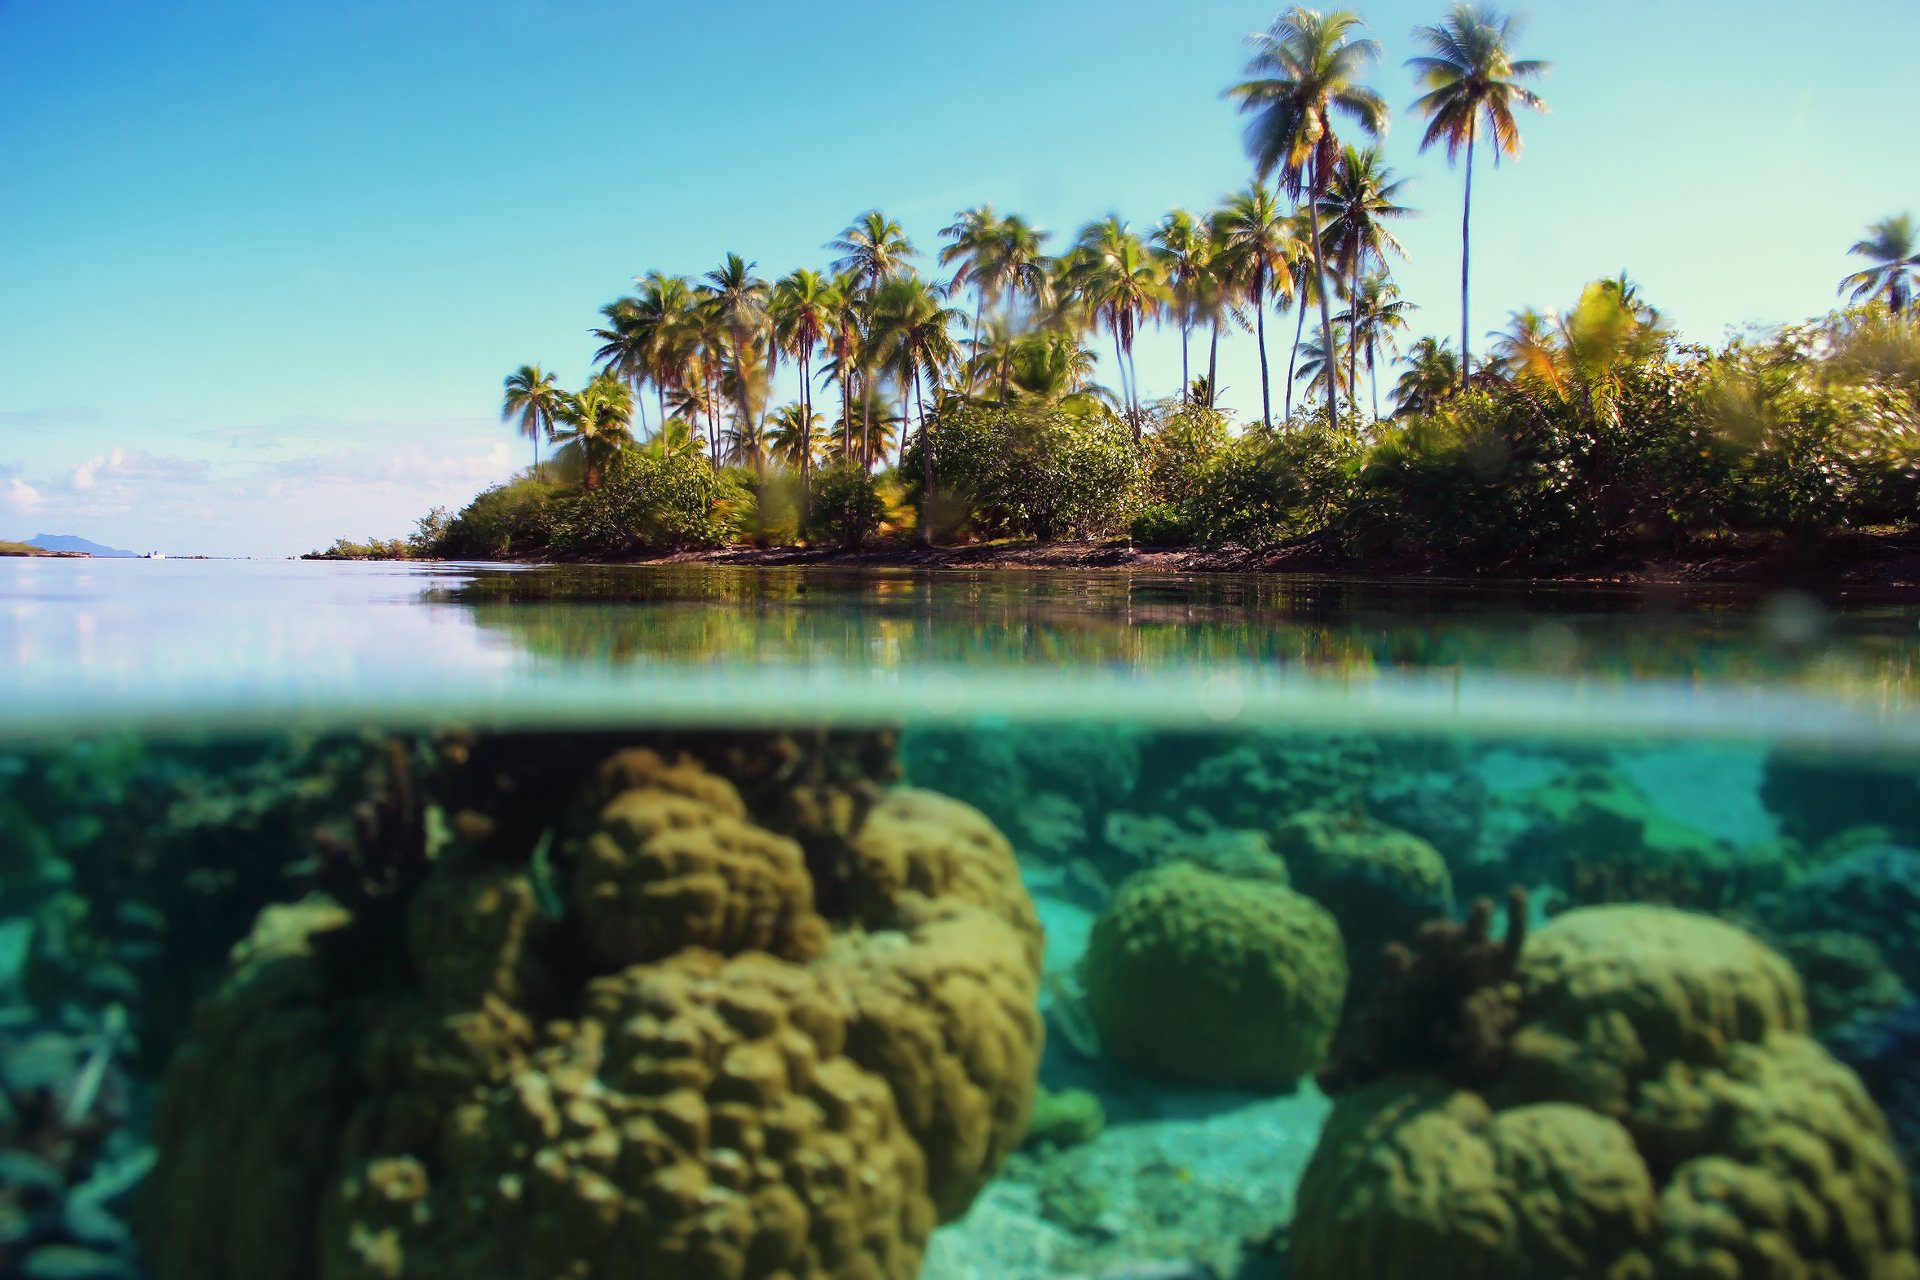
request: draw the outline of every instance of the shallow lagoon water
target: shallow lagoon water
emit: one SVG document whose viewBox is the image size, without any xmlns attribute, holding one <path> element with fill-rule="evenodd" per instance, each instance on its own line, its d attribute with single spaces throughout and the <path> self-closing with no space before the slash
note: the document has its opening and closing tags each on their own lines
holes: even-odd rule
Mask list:
<svg viewBox="0 0 1920 1280">
<path fill-rule="evenodd" d="M 781 1269 L 754 1261 L 769 1243 L 648 1255 L 657 1242 L 568 1228 L 572 1262 L 528 1244 L 565 1219 L 565 1196 L 483 1255 L 516 1275 L 1327 1276 L 1329 1232 L 1295 1214 L 1332 1103 L 1298 1063 L 1316 1014 L 1277 997 L 1209 1004 L 1207 964 L 1287 913 L 1325 911 L 1348 989 L 1323 1030 L 1331 1045 L 1351 1033 L 1383 946 L 1515 883 L 1529 889 L 1528 926 L 1546 938 L 1588 910 L 1661 903 L 1760 936 L 1799 971 L 1807 1031 L 1858 1069 L 1891 1151 L 1920 1138 L 1920 605 L 1868 597 L 1480 584 L 1373 584 L 1311 578 L 169 561 L 0 561 L 0 1275 L 261 1275 L 257 1235 L 230 1218 L 318 1234 L 322 1263 L 274 1260 L 275 1275 L 447 1275 L 451 1185 L 470 1161 L 501 1163 L 496 1191 L 554 1156 L 539 1146 L 376 1160 L 361 1171 L 400 1217 L 337 1202 L 319 1182 L 304 1213 L 248 1199 L 274 1162 L 193 1163 L 196 1134 L 217 1146 L 223 1093 L 260 1131 L 360 1134 L 387 1067 L 348 1080 L 316 1126 L 279 1094 L 247 1091 L 248 1028 L 195 1000 L 261 916 L 248 956 L 286 944 L 287 907 L 320 885 L 364 901 L 421 893 L 514 814 L 539 809 L 544 834 L 515 880 L 558 934 L 618 948 L 581 888 L 603 757 L 625 743 L 692 752 L 741 789 L 748 818 L 800 844 L 838 948 L 811 966 L 850 964 L 844 949 L 911 927 L 863 918 L 827 869 L 841 855 L 748 775 L 777 739 L 793 759 L 897 759 L 906 784 L 955 798 L 1009 841 L 1046 945 L 1033 953 L 1031 1000 L 1045 1025 L 1040 1126 L 1017 1152 L 1008 1119 L 974 1156 L 982 1186 L 939 1207 L 950 1222 L 905 1250 L 869 1223 L 865 1263 L 834 1243 L 833 1194 L 793 1171 L 763 1171 L 818 1198 L 811 1243 Z M 1117 977 L 1091 950 L 1142 884 L 1168 878 L 1135 950 L 1192 916 L 1198 949 L 1173 940 L 1160 971 Z M 1895 1199 L 1864 1181 L 1808 1193 L 1862 1203 L 1886 1239 L 1795 1242 L 1854 1259 L 1833 1273 L 1903 1277 Z M 1637 1249 L 1676 1276 L 1672 1237 L 1713 1234 L 1651 1207 L 1643 1234 L 1581 1244 L 1596 1256 Z M 547 794 L 475 802 L 463 761 L 502 759 Z M 186 1047 L 230 1061 L 211 1096 L 197 1098 L 164 1065 Z M 365 949 L 439 973 L 421 943 L 356 921 Z M 644 1087 L 601 1065 L 589 1096 L 606 1109 L 609 1093 L 644 1112 L 665 1085 Z M 724 1216 L 732 1165 L 719 1139 L 704 1138 L 711 1203 Z M 417 772 L 417 829 L 394 825 L 396 759 Z M 518 996 L 528 1016 L 570 1019 L 592 1004 L 579 995 Z M 905 1114 L 914 1089 L 880 1059 L 849 1051 Z M 303 1063 L 372 1040 L 350 1020 L 313 1042 Z M 1863 1168 L 1875 1168 L 1871 1135 L 1813 1135 Z M 281 1161 L 351 1173 L 356 1155 L 327 1145 Z M 591 1172 L 652 1213 L 647 1173 Z M 548 978 L 618 965 L 540 953 Z M 924 1103 L 1000 1094 L 955 1076 Z M 1283 1025 L 1278 1067 L 1241 1051 Z M 1393 1239 L 1389 1225 L 1341 1223 L 1332 1234 Z M 580 1047 L 571 1031 L 540 1050 L 549 1064 Z M 1409 1274 L 1385 1256 L 1342 1273 Z M 1321 973 L 1335 963 L 1295 954 L 1279 967 Z M 1227 1060 L 1254 1064 L 1235 1078 L 1201 1078 Z M 1344 879 L 1324 871 L 1334 855 L 1365 865 Z M 1671 1157 L 1647 1158 L 1670 1200 Z M 1196 1061 L 1145 1044 L 1193 1041 Z M 905 1121 L 922 1154 L 948 1148 Z"/>
</svg>

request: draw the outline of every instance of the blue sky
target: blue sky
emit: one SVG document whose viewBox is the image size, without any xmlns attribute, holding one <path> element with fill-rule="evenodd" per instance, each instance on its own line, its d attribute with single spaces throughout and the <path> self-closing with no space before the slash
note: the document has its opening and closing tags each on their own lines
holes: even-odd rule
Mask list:
<svg viewBox="0 0 1920 1280">
<path fill-rule="evenodd" d="M 572 385 L 587 375 L 597 310 L 648 268 L 699 274 L 738 250 L 770 276 L 829 258 L 820 246 L 863 209 L 883 207 L 925 248 L 958 209 L 988 200 L 1069 238 L 1080 224 L 1115 210 L 1144 230 L 1172 206 L 1205 209 L 1249 177 L 1237 117 L 1219 93 L 1244 67 L 1243 35 L 1272 21 L 1278 5 L 1228 0 L 1184 7 L 1116 0 L 976 0 L 968 6 L 579 0 L 0 0 L 0 537 L 70 531 L 134 549 L 283 556 L 349 536 L 401 534 L 427 506 L 458 503 L 525 462 L 525 445 L 497 420 L 501 377 L 523 361 L 541 361 Z M 1847 247 L 1872 220 L 1920 206 L 1920 78 L 1910 74 L 1920 23 L 1915 0 L 1833 0 L 1819 9 L 1775 0 L 1532 0 L 1521 51 L 1554 63 L 1520 163 L 1475 175 L 1475 340 L 1520 305 L 1566 306 L 1585 280 L 1626 268 L 1690 338 L 1718 342 L 1730 328 L 1799 319 L 1832 306 Z M 1439 17 L 1439 2 L 1394 0 L 1361 9 L 1387 54 L 1372 80 L 1397 108 L 1385 151 L 1423 215 L 1400 227 L 1411 260 L 1394 265 L 1419 333 L 1456 334 L 1460 181 L 1438 152 L 1418 156 L 1409 30 Z M 1148 335 L 1138 353 L 1143 393 L 1170 394 L 1179 380 L 1176 333 Z M 1223 344 L 1227 403 L 1257 412 L 1259 385 L 1251 339 Z"/>
</svg>

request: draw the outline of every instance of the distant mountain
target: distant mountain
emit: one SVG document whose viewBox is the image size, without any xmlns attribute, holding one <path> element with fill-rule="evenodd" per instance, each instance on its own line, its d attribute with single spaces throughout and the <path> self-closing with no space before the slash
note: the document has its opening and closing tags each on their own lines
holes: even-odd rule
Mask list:
<svg viewBox="0 0 1920 1280">
<path fill-rule="evenodd" d="M 111 558 L 135 558 L 141 553 L 108 547 L 74 535 L 60 535 L 38 534 L 25 541 L 27 545 L 36 546 L 49 551 L 83 552 L 96 557 Z"/>
</svg>

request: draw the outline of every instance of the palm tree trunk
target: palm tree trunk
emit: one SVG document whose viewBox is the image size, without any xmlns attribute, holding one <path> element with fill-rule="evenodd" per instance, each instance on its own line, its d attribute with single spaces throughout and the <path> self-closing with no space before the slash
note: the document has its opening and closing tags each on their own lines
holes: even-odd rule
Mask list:
<svg viewBox="0 0 1920 1280">
<path fill-rule="evenodd" d="M 1468 292 L 1469 270 L 1469 229 L 1475 130 L 1475 120 L 1470 116 L 1467 141 L 1462 227 L 1461 303 L 1462 315 L 1462 339 L 1460 359 L 1463 392 L 1468 389 L 1470 368 L 1468 339 L 1469 323 Z"/>
<path fill-rule="evenodd" d="M 1376 359 L 1376 344 L 1370 335 L 1368 343 L 1368 364 L 1372 404 L 1372 415 L 1376 426 L 1379 420 L 1378 393 Z"/>
<path fill-rule="evenodd" d="M 1331 316 L 1322 251 L 1317 204 L 1318 198 L 1324 193 L 1325 179 L 1318 156 L 1313 160 L 1314 180 L 1308 193 L 1308 205 L 1312 255 L 1316 282 L 1319 287 L 1323 345 L 1323 358 L 1330 426 L 1337 418 L 1337 359 L 1332 338 Z"/>
<path fill-rule="evenodd" d="M 976 306 L 972 327 L 972 337 L 976 345 L 976 355 L 980 332 L 980 327 L 984 301 L 984 291 L 976 286 Z M 969 360 L 967 366 L 965 389 L 965 397 L 970 400 L 973 392 L 974 378 L 973 361 Z"/>
<path fill-rule="evenodd" d="M 1217 400 L 1218 391 L 1217 380 L 1217 356 L 1220 333 L 1220 318 L 1216 313 L 1212 322 L 1209 354 L 1208 381 L 1209 408 L 1213 407 Z"/>
<path fill-rule="evenodd" d="M 1190 319 L 1183 314 L 1181 320 L 1182 346 L 1182 376 L 1180 398 L 1183 403 L 1191 402 L 1191 379 L 1189 361 Z"/>
<path fill-rule="evenodd" d="M 1268 354 L 1264 336 L 1265 295 L 1264 274 L 1256 274 L 1255 291 L 1257 341 L 1259 353 L 1262 387 L 1263 421 L 1266 430 L 1270 433 L 1272 429 L 1270 403 Z M 1290 396 L 1288 412 L 1290 418 Z M 1291 380 L 1291 365 L 1289 376 Z"/>
<path fill-rule="evenodd" d="M 665 403 L 665 381 L 656 382 L 657 404 L 662 432 L 667 421 L 667 415 Z"/>
<path fill-rule="evenodd" d="M 1303 296 L 1298 299 L 1299 305 L 1295 335 L 1289 360 L 1285 406 L 1285 413 L 1289 423 L 1291 420 L 1291 410 L 1298 350 L 1302 341 L 1307 310 L 1307 301 Z"/>
<path fill-rule="evenodd" d="M 810 381 L 810 364 L 811 344 L 806 344 L 802 349 L 800 355 L 802 378 L 802 453 L 801 457 L 802 489 L 801 520 L 804 529 L 810 493 L 810 476 L 812 443 L 811 432 L 812 419 Z"/>
<path fill-rule="evenodd" d="M 1122 383 L 1122 402 L 1130 408 L 1132 396 L 1128 386 L 1128 376 L 1121 347 L 1120 330 L 1117 319 L 1112 329 L 1116 361 L 1116 372 Z"/>
<path fill-rule="evenodd" d="M 1356 252 L 1350 273 L 1349 318 L 1349 362 L 1348 395 L 1350 411 L 1358 418 L 1357 393 L 1357 368 L 1359 315 L 1357 307 L 1360 255 Z"/>
<path fill-rule="evenodd" d="M 931 522 L 934 497 L 934 463 L 925 407 L 921 405 L 919 439 L 923 463 L 923 505 L 920 526 L 920 541 L 923 546 L 931 546 Z M 918 386 L 918 369 L 911 370 L 910 380 L 916 393 Z M 903 421 L 903 442 L 905 437 L 905 425 Z"/>
</svg>

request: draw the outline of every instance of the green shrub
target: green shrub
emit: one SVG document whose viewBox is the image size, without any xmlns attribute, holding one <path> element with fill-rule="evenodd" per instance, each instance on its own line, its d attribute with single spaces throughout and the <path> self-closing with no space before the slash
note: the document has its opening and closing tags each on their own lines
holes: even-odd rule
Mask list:
<svg viewBox="0 0 1920 1280">
<path fill-rule="evenodd" d="M 733 475 L 716 474 L 705 458 L 632 452 L 623 457 L 600 486 L 582 495 L 555 523 L 549 545 L 554 552 L 565 555 L 618 556 L 642 552 L 718 546 L 733 540 L 750 512 L 752 496 Z"/>
<path fill-rule="evenodd" d="M 1103 407 L 1066 407 L 1016 403 L 1010 406 L 954 405 L 936 414 L 933 425 L 935 484 L 942 498 L 962 502 L 967 525 L 983 536 L 1029 536 L 1043 541 L 1115 533 L 1129 526 L 1137 502 L 1141 475 L 1140 454 L 1127 425 Z M 916 502 L 922 466 L 917 437 L 908 447 L 901 471 Z"/>
<path fill-rule="evenodd" d="M 807 536 L 815 540 L 834 543 L 850 549 L 859 547 L 879 529 L 888 511 L 878 479 L 851 461 L 840 461 L 814 472 L 806 523 Z"/>
<path fill-rule="evenodd" d="M 434 550 L 439 555 L 456 559 L 494 559 L 516 554 L 538 554 L 547 548 L 556 515 L 566 505 L 560 488 L 541 479 L 523 478 L 482 491 L 447 523 Z"/>
</svg>

